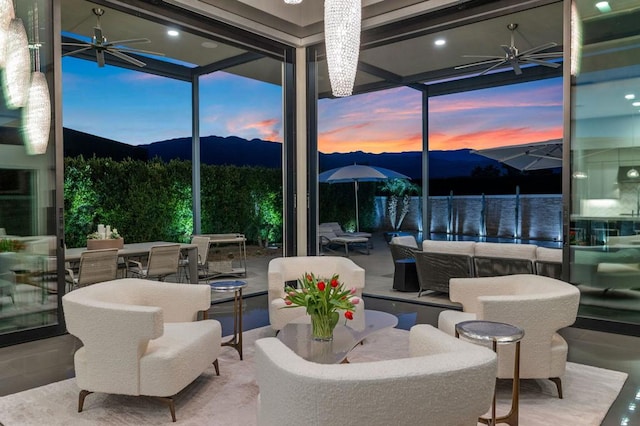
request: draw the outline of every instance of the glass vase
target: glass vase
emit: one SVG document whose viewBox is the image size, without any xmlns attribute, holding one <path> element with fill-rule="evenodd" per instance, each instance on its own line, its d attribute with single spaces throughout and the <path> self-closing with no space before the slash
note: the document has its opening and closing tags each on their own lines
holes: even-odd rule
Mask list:
<svg viewBox="0 0 640 426">
<path fill-rule="evenodd" d="M 333 340 L 333 330 L 336 324 L 332 324 L 331 317 L 330 315 L 311 314 L 312 339 L 318 341 L 329 341 Z"/>
</svg>

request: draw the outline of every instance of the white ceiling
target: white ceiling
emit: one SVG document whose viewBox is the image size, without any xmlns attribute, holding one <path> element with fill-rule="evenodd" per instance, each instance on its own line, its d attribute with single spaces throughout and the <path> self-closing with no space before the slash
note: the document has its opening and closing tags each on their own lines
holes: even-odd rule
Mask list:
<svg viewBox="0 0 640 426">
<path fill-rule="evenodd" d="M 441 75 L 454 72 L 454 67 L 476 61 L 462 55 L 502 55 L 500 45 L 509 44 L 510 35 L 506 24 L 515 23 L 519 24 L 515 37 L 515 44 L 521 51 L 548 42 L 557 42 L 561 51 L 563 36 L 562 1 L 485 19 L 459 26 L 443 21 L 432 25 L 426 18 L 424 34 L 373 47 L 363 45 L 359 61 L 402 78 L 413 76 L 428 76 L 418 81 L 426 82 L 429 75 Z M 323 0 L 304 0 L 300 5 L 287 5 L 281 0 L 162 0 L 186 9 L 221 20 L 291 45 L 312 44 L 322 41 Z M 106 14 L 101 18 L 104 34 L 111 40 L 145 37 L 151 40 L 150 44 L 132 46 L 165 53 L 167 57 L 195 65 L 203 66 L 237 56 L 247 51 L 241 47 L 236 47 L 220 38 L 215 40 L 216 48 L 205 48 L 217 36 L 205 37 L 185 30 L 177 40 L 166 36 L 167 25 L 154 22 L 104 6 L 111 0 L 101 0 Z M 618 63 L 620 57 L 633 58 L 638 55 L 618 55 L 619 49 L 639 49 L 640 35 L 617 41 L 614 47 L 605 43 L 586 46 L 584 60 L 579 112 L 580 117 L 628 114 L 628 104 L 619 101 L 620 92 L 640 87 L 636 71 L 620 78 L 612 88 L 594 84 L 598 78 L 598 72 L 616 67 L 627 70 L 636 64 Z M 453 4 L 462 9 L 467 0 L 363 0 L 363 29 L 416 16 L 427 10 L 436 11 Z M 85 0 L 62 0 L 62 31 L 91 36 L 96 18 L 90 10 L 97 5 Z M 258 61 L 234 67 L 228 71 L 280 85 L 281 70 L 279 61 L 268 57 Z M 583 20 L 597 22 L 603 15 L 585 1 L 581 1 L 579 11 Z M 618 0 L 613 4 L 615 14 L 623 15 L 640 7 L 638 0 Z M 318 88 L 320 93 L 330 92 L 325 63 L 320 62 Z M 368 84 L 384 81 L 381 77 L 358 71 L 356 85 Z M 443 47 L 436 47 L 433 43 L 436 38 L 444 38 L 448 43 Z M 469 69 L 469 73 L 476 74 L 484 68 Z M 540 4 L 535 0 L 521 2 L 531 5 Z M 608 107 L 604 112 L 601 106 L 605 101 Z"/>
</svg>

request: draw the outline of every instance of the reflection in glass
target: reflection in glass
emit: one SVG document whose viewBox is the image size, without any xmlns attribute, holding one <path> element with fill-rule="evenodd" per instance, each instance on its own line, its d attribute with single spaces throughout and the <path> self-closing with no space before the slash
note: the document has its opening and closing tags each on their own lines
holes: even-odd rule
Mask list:
<svg viewBox="0 0 640 426">
<path fill-rule="evenodd" d="M 639 324 L 640 290 L 640 188 L 638 184 L 640 157 L 640 114 L 633 104 L 640 81 L 640 72 L 635 65 L 640 49 L 628 31 L 628 23 L 621 21 L 620 16 L 636 16 L 640 14 L 640 4 L 610 4 L 610 13 L 603 13 L 594 8 L 591 1 L 578 0 L 573 2 L 572 21 L 572 46 L 579 44 L 571 63 L 580 63 L 580 72 L 573 68 L 571 111 L 572 128 L 571 143 L 572 163 L 571 222 L 570 226 L 571 266 L 570 280 L 581 289 L 581 301 L 580 316 Z"/>
</svg>

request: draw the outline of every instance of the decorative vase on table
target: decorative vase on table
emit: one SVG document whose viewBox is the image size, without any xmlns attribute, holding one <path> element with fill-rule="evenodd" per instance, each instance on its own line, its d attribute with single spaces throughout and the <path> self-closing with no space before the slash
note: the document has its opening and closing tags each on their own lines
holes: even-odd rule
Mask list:
<svg viewBox="0 0 640 426">
<path fill-rule="evenodd" d="M 337 323 L 339 318 L 339 314 L 334 311 L 330 315 L 320 314 L 310 314 L 311 321 L 312 335 L 312 340 L 323 341 L 329 341 L 333 340 L 333 332 Z"/>
<path fill-rule="evenodd" d="M 305 273 L 302 278 L 297 281 L 298 289 L 290 286 L 285 287 L 286 295 L 283 302 L 287 305 L 283 308 L 304 306 L 311 319 L 311 335 L 314 340 L 323 341 L 331 341 L 333 337 L 333 332 L 340 318 L 338 311 L 344 311 L 345 320 L 352 320 L 355 309 L 355 305 L 359 303 L 359 298 L 354 296 L 356 289 L 347 290 L 339 280 L 339 276 L 335 274 L 329 279 L 317 277 L 312 273 Z"/>
</svg>

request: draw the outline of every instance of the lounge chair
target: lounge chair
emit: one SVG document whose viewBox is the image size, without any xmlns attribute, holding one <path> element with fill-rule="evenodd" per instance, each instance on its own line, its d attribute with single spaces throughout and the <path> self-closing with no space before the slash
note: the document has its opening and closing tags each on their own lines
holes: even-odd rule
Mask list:
<svg viewBox="0 0 640 426">
<path fill-rule="evenodd" d="M 331 251 L 335 251 L 334 248 L 338 246 L 343 248 L 346 256 L 349 257 L 349 247 L 360 246 L 364 246 L 367 256 L 369 253 L 369 238 L 365 237 L 347 236 L 339 236 L 329 227 L 321 225 L 318 229 L 319 242 L 320 246 L 320 251 L 322 252 L 326 249 Z"/>
<path fill-rule="evenodd" d="M 332 229 L 335 234 L 339 237 L 356 237 L 367 238 L 369 239 L 368 244 L 368 248 L 373 248 L 372 238 L 372 234 L 367 232 L 352 232 L 344 231 L 341 225 L 337 222 L 328 222 L 320 224 L 320 226 Z"/>
</svg>

